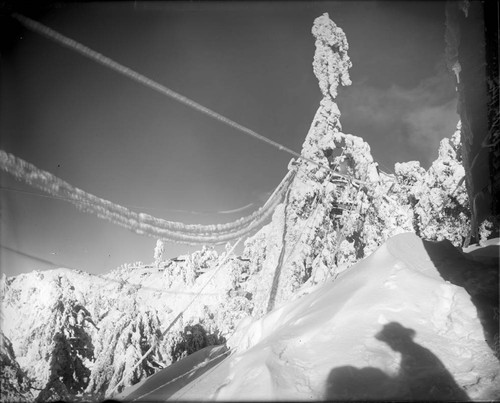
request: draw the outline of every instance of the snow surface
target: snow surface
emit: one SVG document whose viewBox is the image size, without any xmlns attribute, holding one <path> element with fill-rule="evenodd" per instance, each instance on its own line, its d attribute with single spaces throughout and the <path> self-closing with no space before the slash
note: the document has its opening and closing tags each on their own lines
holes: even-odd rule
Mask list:
<svg viewBox="0 0 500 403">
<path fill-rule="evenodd" d="M 483 399 L 500 399 L 499 375 L 500 364 L 487 344 L 477 309 L 467 290 L 443 279 L 445 270 L 464 272 L 470 268 L 470 261 L 447 242 L 434 243 L 423 241 L 413 234 L 405 233 L 391 238 L 373 254 L 325 284 L 296 300 L 285 304 L 257 320 L 244 319 L 228 343 L 232 353 L 221 364 L 170 395 L 169 399 L 241 400 L 392 399 L 444 400 Z M 479 263 L 475 263 L 475 270 L 487 270 Z M 143 388 L 143 400 L 150 400 Z M 453 267 L 446 267 L 446 262 L 451 262 Z M 155 394 L 155 401 L 163 397 Z"/>
<path fill-rule="evenodd" d="M 145 399 L 149 401 L 158 401 L 165 400 L 178 390 L 193 382 L 197 378 L 208 371 L 222 361 L 227 355 L 229 351 L 226 346 L 210 346 L 204 348 L 173 364 L 167 368 L 131 387 L 126 389 L 125 391 L 113 397 L 113 399 L 131 401 Z"/>
</svg>

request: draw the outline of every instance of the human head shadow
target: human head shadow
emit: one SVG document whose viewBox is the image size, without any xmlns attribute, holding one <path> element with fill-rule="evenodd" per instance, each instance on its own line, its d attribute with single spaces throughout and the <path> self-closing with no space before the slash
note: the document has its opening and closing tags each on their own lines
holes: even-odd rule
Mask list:
<svg viewBox="0 0 500 403">
<path fill-rule="evenodd" d="M 460 252 L 450 241 L 445 240 L 440 242 L 423 241 L 423 245 L 429 258 L 443 279 L 455 285 L 462 287 L 468 292 L 471 297 L 471 301 L 475 305 L 479 319 L 481 323 L 485 340 L 490 348 L 500 361 L 499 334 L 499 268 L 498 264 L 489 264 L 485 262 L 477 261 L 466 257 L 467 255 Z"/>
<path fill-rule="evenodd" d="M 441 361 L 429 350 L 414 342 L 415 330 L 404 327 L 395 321 L 385 325 L 382 330 L 375 335 L 377 339 L 385 343 L 392 349 L 401 354 L 400 372 L 395 376 L 389 376 L 379 369 L 371 367 L 357 368 L 350 366 L 338 367 L 331 370 L 327 380 L 325 395 L 326 400 L 420 400 L 465 401 L 469 400 L 468 396 L 456 383 Z"/>
</svg>

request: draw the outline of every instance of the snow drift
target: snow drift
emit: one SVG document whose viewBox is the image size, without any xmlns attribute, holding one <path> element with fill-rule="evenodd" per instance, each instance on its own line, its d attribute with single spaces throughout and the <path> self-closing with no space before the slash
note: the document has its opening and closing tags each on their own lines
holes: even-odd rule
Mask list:
<svg viewBox="0 0 500 403">
<path fill-rule="evenodd" d="M 446 242 L 434 243 L 423 241 L 412 233 L 392 237 L 372 255 L 339 275 L 336 279 L 305 293 L 301 298 L 285 304 L 258 320 L 244 320 L 228 343 L 232 350 L 230 356 L 198 378 L 175 391 L 168 382 L 183 375 L 179 372 L 165 380 L 164 388 L 157 384 L 149 390 L 142 388 L 141 399 L 158 401 L 168 396 L 173 400 L 207 399 L 212 400 L 314 400 L 321 399 L 436 400 L 500 399 L 499 377 L 500 363 L 485 340 L 490 336 L 485 322 L 494 321 L 498 332 L 498 316 L 486 319 L 488 307 L 473 302 L 478 291 L 494 308 L 498 302 L 497 283 L 490 282 L 498 273 L 497 268 L 472 261 Z M 127 398 L 126 390 L 121 396 Z"/>
</svg>

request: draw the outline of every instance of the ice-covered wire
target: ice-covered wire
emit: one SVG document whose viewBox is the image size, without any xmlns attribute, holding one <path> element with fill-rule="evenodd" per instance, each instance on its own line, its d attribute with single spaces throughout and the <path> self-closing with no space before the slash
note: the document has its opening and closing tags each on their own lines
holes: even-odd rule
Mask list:
<svg viewBox="0 0 500 403">
<path fill-rule="evenodd" d="M 222 215 L 233 214 L 237 212 L 244 211 L 250 208 L 256 204 L 254 203 L 249 203 L 244 206 L 236 208 L 230 210 L 208 211 L 199 211 L 178 209 L 164 208 L 160 208 L 147 206 L 123 205 L 127 208 L 134 209 L 141 209 L 156 210 L 165 212 L 184 213 L 195 215 Z M 0 190 L 18 193 L 31 195 L 39 197 L 54 199 L 56 200 L 71 201 L 71 199 L 67 198 L 59 197 L 51 195 L 15 188 L 3 186 L 0 186 Z"/>
<path fill-rule="evenodd" d="M 295 175 L 295 171 L 290 170 L 265 204 L 253 214 L 230 223 L 211 225 L 192 225 L 160 219 L 146 214 L 134 212 L 122 206 L 100 198 L 75 187 L 46 171 L 41 170 L 29 163 L 0 149 L 0 168 L 16 177 L 17 179 L 59 198 L 69 201 L 82 211 L 95 214 L 100 218 L 122 226 L 139 234 L 168 240 L 174 242 L 189 244 L 204 244 L 208 243 L 221 244 L 249 234 L 269 218 L 280 201 Z"/>
<path fill-rule="evenodd" d="M 51 194 L 55 198 L 75 203 L 82 210 L 98 214 L 108 214 L 110 219 L 127 225 L 128 221 L 133 220 L 151 226 L 172 231 L 204 234 L 223 233 L 241 229 L 263 214 L 268 209 L 275 206 L 290 183 L 293 173 L 289 172 L 275 190 L 264 205 L 254 213 L 230 223 L 208 225 L 186 224 L 164 220 L 146 214 L 133 212 L 122 206 L 100 198 L 76 188 L 46 171 L 41 170 L 26 161 L 0 150 L 0 168 L 10 173 L 20 180 Z"/>
<path fill-rule="evenodd" d="M 11 15 L 24 26 L 29 29 L 74 50 L 83 55 L 116 71 L 156 91 L 192 108 L 241 132 L 295 157 L 313 164 L 332 173 L 335 176 L 344 178 L 359 183 L 366 183 L 357 179 L 341 174 L 327 166 L 302 155 L 295 151 L 248 128 L 204 106 L 135 71 L 72 39 L 67 37 L 48 27 L 38 22 L 17 13 Z"/>
</svg>

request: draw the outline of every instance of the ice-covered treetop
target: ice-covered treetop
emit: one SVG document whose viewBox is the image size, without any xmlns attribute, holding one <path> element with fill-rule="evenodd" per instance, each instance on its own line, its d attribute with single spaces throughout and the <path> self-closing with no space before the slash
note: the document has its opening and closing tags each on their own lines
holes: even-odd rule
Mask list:
<svg viewBox="0 0 500 403">
<path fill-rule="evenodd" d="M 347 87 L 351 82 L 348 71 L 352 64 L 347 53 L 348 47 L 348 43 L 344 31 L 333 22 L 329 17 L 328 13 L 324 13 L 323 15 L 315 19 L 312 29 L 312 33 L 316 39 L 315 43 L 316 49 L 313 64 L 314 72 L 319 81 L 319 86 L 324 97 L 331 97 L 333 100 L 337 95 L 337 90 L 339 83 Z"/>
<path fill-rule="evenodd" d="M 316 49 L 313 62 L 313 70 L 319 82 L 319 86 L 323 96 L 302 148 L 302 155 L 326 166 L 330 163 L 325 153 L 339 147 L 347 146 L 343 140 L 345 136 L 341 133 L 340 112 L 335 101 L 338 85 L 350 86 L 349 68 L 353 66 L 347 53 L 348 43 L 344 31 L 330 19 L 327 12 L 315 19 L 312 29 L 312 33 L 315 38 Z M 320 176 L 328 175 L 326 170 L 321 170 Z M 310 166 L 311 170 L 316 171 L 317 167 Z"/>
</svg>

